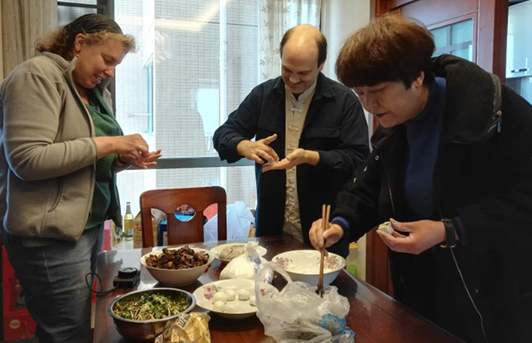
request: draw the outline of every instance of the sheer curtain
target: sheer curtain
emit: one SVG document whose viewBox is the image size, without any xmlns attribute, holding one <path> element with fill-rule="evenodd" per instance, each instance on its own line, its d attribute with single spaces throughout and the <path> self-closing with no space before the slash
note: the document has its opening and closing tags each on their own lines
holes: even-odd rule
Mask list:
<svg viewBox="0 0 532 343">
<path fill-rule="evenodd" d="M 279 76 L 281 71 L 280 67 L 281 65 L 279 49 L 279 45 L 283 35 L 288 29 L 301 24 L 309 24 L 319 28 L 320 24 L 321 0 L 260 0 L 259 21 L 259 39 L 260 79 L 263 81 Z"/>
<path fill-rule="evenodd" d="M 57 28 L 57 0 L 18 0 L 14 1 L 10 0 L 7 1 L 1 0 L 0 6 L 0 80 L 4 79 L 14 68 L 24 61 L 34 56 L 35 50 L 35 44 L 38 38 L 42 38 Z"/>
</svg>

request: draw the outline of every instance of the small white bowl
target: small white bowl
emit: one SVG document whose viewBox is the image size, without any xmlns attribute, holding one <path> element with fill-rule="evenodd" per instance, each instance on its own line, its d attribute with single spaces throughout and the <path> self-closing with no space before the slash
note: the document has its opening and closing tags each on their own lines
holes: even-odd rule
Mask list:
<svg viewBox="0 0 532 343">
<path fill-rule="evenodd" d="M 295 250 L 279 254 L 273 257 L 272 262 L 282 266 L 285 271 L 289 274 L 293 281 L 302 281 L 315 286 L 318 284 L 319 279 L 320 257 L 320 252 L 316 250 Z M 334 281 L 340 272 L 346 265 L 346 260 L 340 256 L 329 252 L 324 261 L 324 267 L 323 284 L 328 285 Z"/>
<path fill-rule="evenodd" d="M 184 269 L 166 269 L 147 266 L 146 259 L 149 255 L 155 255 L 157 256 L 163 253 L 163 250 L 153 251 L 141 257 L 140 262 L 143 266 L 145 266 L 152 276 L 162 284 L 170 286 L 185 286 L 194 283 L 205 271 L 214 259 L 214 254 L 208 250 L 194 247 L 190 247 L 196 252 L 208 254 L 209 258 L 206 264 L 197 267 Z M 180 247 L 168 248 L 172 250 L 178 250 Z"/>
</svg>

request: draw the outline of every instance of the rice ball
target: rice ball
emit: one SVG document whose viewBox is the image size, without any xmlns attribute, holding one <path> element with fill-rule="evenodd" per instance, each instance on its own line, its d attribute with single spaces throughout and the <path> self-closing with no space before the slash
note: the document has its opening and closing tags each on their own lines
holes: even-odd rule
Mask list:
<svg viewBox="0 0 532 343">
<path fill-rule="evenodd" d="M 214 303 L 213 310 L 217 312 L 224 312 L 225 308 L 225 303 L 221 301 L 218 301 Z"/>
<path fill-rule="evenodd" d="M 227 297 L 225 293 L 223 292 L 217 292 L 214 296 L 212 300 L 213 303 L 219 302 L 223 302 L 221 303 L 226 304 L 227 300 Z"/>
<path fill-rule="evenodd" d="M 256 306 L 256 298 L 255 296 L 251 296 L 249 300 L 250 305 L 252 306 Z"/>
<path fill-rule="evenodd" d="M 243 289 L 238 291 L 238 299 L 241 300 L 249 300 L 250 296 L 250 292 L 244 289 Z"/>
<path fill-rule="evenodd" d="M 387 233 L 391 235 L 394 233 L 394 230 L 390 222 L 388 221 L 384 223 L 379 225 L 378 230 L 380 230 Z"/>
<path fill-rule="evenodd" d="M 235 291 L 231 290 L 232 289 L 228 289 L 224 291 L 226 292 L 225 293 L 227 297 L 227 301 L 234 301 L 236 297 L 236 295 Z"/>
</svg>

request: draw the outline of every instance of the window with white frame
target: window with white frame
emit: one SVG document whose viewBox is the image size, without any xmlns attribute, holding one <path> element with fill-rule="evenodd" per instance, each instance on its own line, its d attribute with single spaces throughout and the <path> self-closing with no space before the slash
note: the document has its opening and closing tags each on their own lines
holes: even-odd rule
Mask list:
<svg viewBox="0 0 532 343">
<path fill-rule="evenodd" d="M 115 19 L 124 32 L 134 36 L 138 46 L 137 52 L 126 57 L 116 71 L 116 114 L 125 134 L 142 133 L 152 149 L 162 149 L 163 159 L 170 159 L 169 168 L 146 171 L 130 171 L 118 174 L 118 185 L 122 202 L 131 201 L 134 214 L 139 210 L 138 198 L 142 192 L 149 189 L 196 187 L 220 185 L 226 189 L 229 203 L 239 200 L 245 201 L 249 207 L 255 207 L 256 199 L 254 169 L 252 165 L 237 167 L 184 168 L 182 162 L 193 158 L 199 167 L 206 161 L 218 160 L 217 152 L 213 148 L 212 137 L 216 129 L 258 83 L 258 6 L 256 0 L 114 0 Z M 143 113 L 142 109 L 148 109 L 147 113 Z"/>
<path fill-rule="evenodd" d="M 123 209 L 126 202 L 131 202 L 132 213 L 136 214 L 139 210 L 139 196 L 144 190 L 170 188 L 197 187 L 220 185 L 226 189 L 229 204 L 239 200 L 244 201 L 250 209 L 256 207 L 256 190 L 253 163 L 244 159 L 230 167 L 220 161 L 212 143 L 213 132 L 227 119 L 227 115 L 234 110 L 253 88 L 260 83 L 259 58 L 259 18 L 260 2 L 256 0 L 71 0 L 58 2 L 58 25 L 63 25 L 86 13 L 101 13 L 114 17 L 124 32 L 135 37 L 138 51 L 128 54 L 116 69 L 113 94 L 117 118 L 125 134 L 141 133 L 152 149 L 162 149 L 163 158 L 159 160 L 157 168 L 148 170 L 132 170 L 118 174 L 118 185 Z M 301 18 L 297 17 L 293 23 L 300 23 Z M 300 15 L 300 11 L 294 11 L 294 15 Z"/>
</svg>

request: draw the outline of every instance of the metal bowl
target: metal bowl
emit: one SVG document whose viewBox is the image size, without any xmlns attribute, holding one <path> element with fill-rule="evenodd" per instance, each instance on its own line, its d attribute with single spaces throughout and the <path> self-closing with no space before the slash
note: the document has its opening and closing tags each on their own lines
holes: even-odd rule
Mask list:
<svg viewBox="0 0 532 343">
<path fill-rule="evenodd" d="M 154 341 L 155 337 L 162 333 L 167 322 L 168 322 L 176 318 L 182 314 L 190 312 L 196 306 L 196 299 L 192 294 L 183 290 L 171 288 L 152 288 L 154 289 L 143 290 L 131 292 L 116 298 L 109 307 L 108 312 L 113 319 L 115 327 L 120 334 L 120 335 L 129 340 L 136 341 Z M 185 294 L 190 300 L 190 306 L 179 314 L 161 319 L 142 321 L 126 319 L 118 316 L 112 311 L 118 301 L 127 301 L 135 298 L 139 298 L 144 294 L 148 294 L 150 293 L 158 293 L 167 296 L 175 296 L 180 293 Z"/>
</svg>

